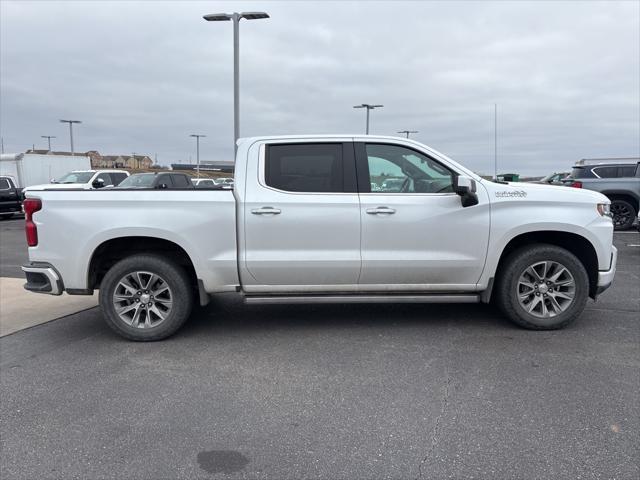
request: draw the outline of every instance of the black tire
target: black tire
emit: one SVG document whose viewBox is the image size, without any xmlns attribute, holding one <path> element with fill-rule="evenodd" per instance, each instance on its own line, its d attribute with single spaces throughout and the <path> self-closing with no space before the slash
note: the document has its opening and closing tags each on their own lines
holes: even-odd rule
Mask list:
<svg viewBox="0 0 640 480">
<path fill-rule="evenodd" d="M 496 287 L 496 304 L 509 319 L 516 324 L 527 329 L 536 330 L 553 330 L 563 328 L 577 319 L 584 309 L 589 293 L 589 279 L 586 269 L 577 257 L 567 250 L 553 245 L 543 244 L 536 244 L 523 247 L 513 252 L 503 261 Z M 552 317 L 541 318 L 528 312 L 518 299 L 519 293 L 519 279 L 528 267 L 537 263 L 545 261 L 557 262 L 565 267 L 573 278 L 575 286 L 573 300 L 567 306 L 565 310 Z M 537 302 L 551 302 L 550 297 L 548 300 L 542 299 L 537 290 L 535 294 L 541 299 Z"/>
<path fill-rule="evenodd" d="M 194 301 L 194 293 L 188 276 L 183 268 L 171 261 L 155 255 L 140 254 L 131 256 L 120 261 L 110 268 L 101 282 L 99 294 L 99 301 L 106 323 L 118 334 L 127 339 L 137 341 L 153 341 L 165 339 L 173 334 L 183 325 L 190 315 Z M 135 327 L 126 323 L 119 315 L 114 304 L 114 294 L 119 283 L 125 276 L 134 272 L 147 272 L 157 275 L 169 286 L 171 295 L 171 308 L 165 319 L 155 325 L 144 328 Z"/>
<path fill-rule="evenodd" d="M 611 212 L 613 216 L 614 230 L 626 230 L 630 228 L 636 218 L 637 212 L 633 205 L 625 200 L 615 199 L 611 201 Z"/>
</svg>

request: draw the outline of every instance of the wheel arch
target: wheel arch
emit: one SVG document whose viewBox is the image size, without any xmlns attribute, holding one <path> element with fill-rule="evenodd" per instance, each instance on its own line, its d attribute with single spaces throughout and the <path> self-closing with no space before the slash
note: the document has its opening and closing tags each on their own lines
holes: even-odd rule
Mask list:
<svg viewBox="0 0 640 480">
<path fill-rule="evenodd" d="M 156 237 L 138 236 L 123 236 L 105 240 L 95 248 L 91 256 L 87 272 L 87 284 L 89 289 L 97 289 L 106 273 L 114 264 L 123 259 L 136 254 L 158 254 L 162 256 L 166 256 L 184 268 L 195 288 L 199 290 L 199 282 L 193 262 L 187 252 L 179 245 L 172 241 Z"/>
<path fill-rule="evenodd" d="M 628 202 L 634 207 L 637 215 L 640 206 L 640 202 L 638 198 L 634 195 L 626 191 L 610 190 L 607 190 L 600 192 L 612 201 L 617 200 L 623 200 Z"/>
<path fill-rule="evenodd" d="M 522 233 L 514 237 L 506 244 L 501 253 L 495 273 L 495 278 L 499 280 L 506 260 L 512 252 L 528 245 L 545 244 L 554 245 L 566 249 L 575 255 L 585 267 L 589 278 L 589 296 L 594 299 L 597 292 L 598 270 L 598 259 L 596 250 L 592 243 L 585 237 L 575 233 L 560 231 L 536 231 Z"/>
</svg>

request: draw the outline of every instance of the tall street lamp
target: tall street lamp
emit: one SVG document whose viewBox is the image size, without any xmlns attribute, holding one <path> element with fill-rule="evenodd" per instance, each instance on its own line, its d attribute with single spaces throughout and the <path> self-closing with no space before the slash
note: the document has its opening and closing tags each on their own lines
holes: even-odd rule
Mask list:
<svg viewBox="0 0 640 480">
<path fill-rule="evenodd" d="M 70 138 L 71 154 L 73 157 L 74 153 L 73 130 L 73 127 L 72 129 L 74 123 L 78 124 L 82 123 L 81 121 L 77 120 L 65 120 L 61 119 L 60 122 L 63 123 L 67 123 L 69 124 L 70 134 Z"/>
<path fill-rule="evenodd" d="M 58 138 L 55 136 L 44 136 L 44 135 L 40 137 L 42 138 L 46 138 L 48 141 L 48 151 L 51 151 L 51 138 Z"/>
<path fill-rule="evenodd" d="M 365 108 L 366 110 L 366 133 L 368 136 L 369 132 L 369 124 L 370 110 L 383 107 L 383 105 L 375 104 L 363 104 L 359 105 L 353 106 L 353 108 Z"/>
<path fill-rule="evenodd" d="M 206 137 L 206 135 L 200 134 L 191 134 L 190 137 L 194 137 L 196 138 L 197 156 L 197 169 L 196 167 L 197 176 L 199 179 L 200 171 L 200 166 L 199 145 L 199 141 L 201 137 Z"/>
<path fill-rule="evenodd" d="M 403 131 L 399 131 L 396 133 L 401 133 L 406 135 L 406 138 L 409 138 L 409 135 L 412 133 L 419 133 L 418 131 L 406 130 L 401 130 Z"/>
<path fill-rule="evenodd" d="M 239 102 L 239 23 L 241 19 L 251 20 L 269 18 L 268 14 L 264 12 L 245 12 L 239 13 L 235 12 L 231 14 L 221 13 L 204 15 L 203 18 L 207 21 L 233 21 L 234 57 L 234 153 L 237 152 L 237 143 L 240 133 L 239 125 L 240 121 Z"/>
</svg>

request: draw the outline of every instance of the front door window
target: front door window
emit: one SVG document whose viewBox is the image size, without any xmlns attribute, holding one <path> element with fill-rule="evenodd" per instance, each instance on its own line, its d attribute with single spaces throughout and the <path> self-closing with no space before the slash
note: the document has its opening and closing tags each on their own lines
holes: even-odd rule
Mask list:
<svg viewBox="0 0 640 480">
<path fill-rule="evenodd" d="M 432 159 L 411 149 L 395 145 L 377 144 L 366 144 L 366 150 L 371 188 L 371 192 L 380 193 L 453 193 L 453 173 L 448 169 Z"/>
</svg>

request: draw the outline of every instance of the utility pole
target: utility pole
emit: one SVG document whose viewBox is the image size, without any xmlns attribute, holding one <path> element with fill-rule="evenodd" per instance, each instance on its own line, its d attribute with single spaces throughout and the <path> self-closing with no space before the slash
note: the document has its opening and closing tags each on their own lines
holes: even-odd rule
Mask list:
<svg viewBox="0 0 640 480">
<path fill-rule="evenodd" d="M 44 135 L 40 137 L 42 138 L 46 138 L 48 141 L 48 151 L 51 152 L 51 138 L 58 138 L 55 136 L 50 136 Z"/>
<path fill-rule="evenodd" d="M 0 153 L 4 154 L 4 142 L 3 137 L 0 137 Z"/>
<path fill-rule="evenodd" d="M 369 132 L 369 128 L 370 110 L 372 110 L 376 108 L 382 108 L 383 106 L 384 105 L 376 104 L 364 104 L 353 106 L 353 108 L 365 108 L 366 110 L 366 128 L 365 132 L 368 136 Z"/>
<path fill-rule="evenodd" d="M 269 18 L 268 14 L 264 12 L 243 12 L 241 13 L 235 12 L 231 14 L 221 13 L 204 15 L 203 18 L 207 21 L 233 21 L 233 44 L 234 66 L 234 153 L 237 153 L 237 141 L 240 135 L 240 116 L 239 75 L 239 23 L 241 19 L 253 20 Z"/>
<path fill-rule="evenodd" d="M 419 133 L 418 131 L 406 130 L 401 130 L 403 131 L 399 131 L 396 133 L 401 133 L 406 135 L 406 138 L 409 138 L 409 135 L 412 133 Z"/>
<path fill-rule="evenodd" d="M 71 154 L 73 157 L 74 153 L 74 149 L 73 130 L 73 125 L 74 123 L 78 124 L 82 123 L 81 121 L 77 120 L 65 120 L 61 119 L 60 122 L 63 123 L 67 123 L 69 124 L 70 134 L 70 138 Z"/>
</svg>

